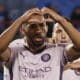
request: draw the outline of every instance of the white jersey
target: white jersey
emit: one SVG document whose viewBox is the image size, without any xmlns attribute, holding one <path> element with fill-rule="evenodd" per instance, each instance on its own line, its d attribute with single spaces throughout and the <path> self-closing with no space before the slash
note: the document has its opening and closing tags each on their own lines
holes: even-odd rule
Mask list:
<svg viewBox="0 0 80 80">
<path fill-rule="evenodd" d="M 63 79 L 61 80 L 80 80 L 80 71 L 76 70 L 68 69 L 69 70 L 65 70 L 63 73 Z M 74 59 L 73 63 L 79 61 L 80 61 L 80 58 L 79 58 L 75 60 Z"/>
<path fill-rule="evenodd" d="M 80 71 L 68 69 L 69 70 L 64 71 L 63 74 L 63 79 L 61 80 L 80 80 Z"/>
<path fill-rule="evenodd" d="M 64 47 L 66 46 L 59 44 L 61 45 L 51 45 L 47 44 L 45 49 L 37 54 L 33 54 L 27 47 L 27 46 L 24 45 L 24 40 L 22 39 L 18 39 L 20 40 L 16 40 L 11 43 L 9 47 L 11 50 L 11 56 L 8 63 L 9 63 L 9 68 L 11 69 L 10 72 L 12 69 L 12 73 L 10 73 L 11 77 L 12 80 L 61 80 L 62 72 L 63 65 L 65 61 L 65 51 Z"/>
</svg>

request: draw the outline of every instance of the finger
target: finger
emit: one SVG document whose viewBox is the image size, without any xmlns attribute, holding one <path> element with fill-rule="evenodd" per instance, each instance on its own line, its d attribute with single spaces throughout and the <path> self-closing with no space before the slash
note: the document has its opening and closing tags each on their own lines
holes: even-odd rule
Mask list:
<svg viewBox="0 0 80 80">
<path fill-rule="evenodd" d="M 36 8 L 34 8 L 30 10 L 29 9 L 28 13 L 40 13 L 41 12 L 40 9 Z"/>
<path fill-rule="evenodd" d="M 40 10 L 43 11 L 49 9 L 46 7 L 44 7 Z"/>
<path fill-rule="evenodd" d="M 32 15 L 36 14 L 40 14 L 41 16 L 41 12 L 38 8 L 34 8 L 34 9 L 29 10 L 24 13 L 21 17 L 23 22 L 27 21 Z"/>
<path fill-rule="evenodd" d="M 30 10 L 34 11 L 40 11 L 40 9 L 38 8 L 34 8 Z"/>
</svg>

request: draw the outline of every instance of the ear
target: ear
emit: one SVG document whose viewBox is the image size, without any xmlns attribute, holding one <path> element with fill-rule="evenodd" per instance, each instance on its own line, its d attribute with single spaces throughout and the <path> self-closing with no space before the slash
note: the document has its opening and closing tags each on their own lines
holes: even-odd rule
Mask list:
<svg viewBox="0 0 80 80">
<path fill-rule="evenodd" d="M 24 35 L 25 37 L 25 31 L 23 27 L 19 27 L 21 28 L 19 30 L 23 37 Z"/>
</svg>

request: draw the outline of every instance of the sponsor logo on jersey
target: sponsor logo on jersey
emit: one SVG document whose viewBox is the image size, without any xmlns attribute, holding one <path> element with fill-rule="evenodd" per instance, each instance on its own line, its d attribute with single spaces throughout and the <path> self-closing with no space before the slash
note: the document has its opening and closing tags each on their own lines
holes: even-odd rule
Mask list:
<svg viewBox="0 0 80 80">
<path fill-rule="evenodd" d="M 31 79 L 36 78 L 41 78 L 39 79 L 43 78 L 49 74 L 51 74 L 48 72 L 51 72 L 51 67 L 47 66 L 49 67 L 44 67 L 36 69 L 32 69 L 20 66 L 19 65 L 19 69 L 20 73 L 24 76 L 23 77 L 27 79 L 28 78 L 33 78 Z"/>
</svg>

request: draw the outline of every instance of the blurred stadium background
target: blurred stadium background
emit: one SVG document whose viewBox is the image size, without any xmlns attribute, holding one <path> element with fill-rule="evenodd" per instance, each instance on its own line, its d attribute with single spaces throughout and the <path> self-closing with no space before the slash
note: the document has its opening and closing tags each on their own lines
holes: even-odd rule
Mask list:
<svg viewBox="0 0 80 80">
<path fill-rule="evenodd" d="M 41 8 L 45 6 L 50 5 L 53 7 L 56 7 L 62 15 L 68 18 L 69 18 L 71 13 L 74 8 L 74 7 L 79 6 L 80 6 L 80 0 L 0 0 L 0 3 L 6 6 L 7 11 L 8 10 L 10 18 L 13 20 L 14 20 L 21 15 L 27 10 L 34 7 L 38 7 Z"/>
</svg>

